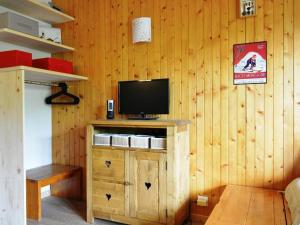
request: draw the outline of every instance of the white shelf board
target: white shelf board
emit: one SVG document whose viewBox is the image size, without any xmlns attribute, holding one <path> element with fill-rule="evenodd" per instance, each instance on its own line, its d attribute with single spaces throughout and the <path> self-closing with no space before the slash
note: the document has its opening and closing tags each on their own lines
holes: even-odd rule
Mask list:
<svg viewBox="0 0 300 225">
<path fill-rule="evenodd" d="M 47 70 L 30 67 L 24 66 L 18 66 L 16 67 L 0 68 L 0 74 L 2 73 L 16 71 L 20 71 L 18 70 L 24 71 L 25 79 L 25 81 L 42 82 L 48 83 L 57 82 L 75 81 L 88 80 L 88 78 L 83 76 L 58 72 L 54 71 Z"/>
<path fill-rule="evenodd" d="M 37 0 L 0 0 L 0 5 L 28 16 L 48 23 L 55 24 L 68 22 L 70 21 L 74 21 L 74 17 L 68 15 L 57 10 L 53 9 L 49 6 L 40 2 Z"/>
<path fill-rule="evenodd" d="M 70 51 L 74 51 L 74 48 L 62 44 L 58 44 L 41 38 L 26 34 L 6 28 L 2 28 L 1 30 L 0 28 L 0 41 L 1 41 L 21 46 L 38 50 L 50 53 L 66 52 Z"/>
</svg>

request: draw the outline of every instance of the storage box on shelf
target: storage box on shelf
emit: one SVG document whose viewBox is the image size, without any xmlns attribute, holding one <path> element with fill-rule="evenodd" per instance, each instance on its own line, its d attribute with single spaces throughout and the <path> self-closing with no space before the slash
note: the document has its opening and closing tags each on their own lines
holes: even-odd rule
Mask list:
<svg viewBox="0 0 300 225">
<path fill-rule="evenodd" d="M 161 225 L 165 224 L 172 225 L 182 224 L 189 214 L 189 121 L 142 121 L 120 120 L 102 120 L 92 122 L 87 129 L 87 218 L 88 222 L 93 222 L 94 218 L 100 218 L 128 224 L 142 224 Z M 148 136 L 167 136 L 165 149 L 161 150 L 148 149 L 144 148 L 129 147 L 95 146 L 93 140 L 98 134 L 111 134 L 116 133 L 127 134 L 121 138 L 128 137 L 132 138 L 137 137 L 129 134 L 142 134 Z"/>
<path fill-rule="evenodd" d="M 112 134 L 112 146 L 117 147 L 130 147 L 130 135 L 124 134 Z"/>
<path fill-rule="evenodd" d="M 4 51 L 0 52 L 0 68 L 10 67 L 17 66 L 32 66 L 32 54 L 30 53 L 17 50 L 14 50 L 10 51 Z"/>
<path fill-rule="evenodd" d="M 167 141 L 168 140 L 164 137 L 151 137 L 150 142 L 150 147 L 153 149 L 166 149 Z"/>
<path fill-rule="evenodd" d="M 40 59 L 34 59 L 32 62 L 33 67 L 49 70 L 55 71 L 59 72 L 72 74 L 73 72 L 73 66 L 72 62 L 65 60 L 53 58 L 42 58 Z"/>
<path fill-rule="evenodd" d="M 149 143 L 151 136 L 143 135 L 134 135 L 130 137 L 130 147 L 133 148 L 150 148 L 150 141 Z"/>
<path fill-rule="evenodd" d="M 39 36 L 39 25 L 37 21 L 30 19 L 12 12 L 6 12 L 0 14 L 0 28 L 8 28 L 13 30 L 16 31 L 24 33 L 37 37 Z"/>
<path fill-rule="evenodd" d="M 166 138 L 164 137 L 156 137 L 148 135 L 141 135 L 119 134 L 113 134 L 101 133 L 99 134 L 94 134 L 94 145 L 97 146 L 105 146 L 120 147 L 124 148 L 145 149 L 160 150 L 164 150 L 167 148 L 166 143 Z"/>
<path fill-rule="evenodd" d="M 109 134 L 95 134 L 94 137 L 94 145 L 97 146 L 111 146 L 111 136 L 113 135 Z"/>
</svg>

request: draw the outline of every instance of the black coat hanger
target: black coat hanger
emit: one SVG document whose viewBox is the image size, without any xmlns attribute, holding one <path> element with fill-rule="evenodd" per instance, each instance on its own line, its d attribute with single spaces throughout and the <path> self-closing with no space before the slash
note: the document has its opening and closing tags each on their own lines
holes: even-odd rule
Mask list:
<svg viewBox="0 0 300 225">
<path fill-rule="evenodd" d="M 45 99 L 46 104 L 58 104 L 75 105 L 79 104 L 80 100 L 79 97 L 78 97 L 67 92 L 68 87 L 66 83 L 59 83 L 59 85 L 58 86 L 62 89 L 59 92 L 50 96 Z M 65 96 L 70 97 L 72 101 L 71 101 L 65 102 L 67 101 L 60 102 L 52 101 L 56 98 L 61 97 L 61 96 Z"/>
</svg>

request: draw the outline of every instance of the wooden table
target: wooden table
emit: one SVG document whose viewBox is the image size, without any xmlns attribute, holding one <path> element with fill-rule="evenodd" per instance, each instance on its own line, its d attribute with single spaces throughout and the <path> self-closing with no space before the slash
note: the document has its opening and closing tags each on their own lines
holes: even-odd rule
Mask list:
<svg viewBox="0 0 300 225">
<path fill-rule="evenodd" d="M 209 217 L 205 225 L 282 225 L 291 224 L 290 213 L 285 201 L 282 193 L 274 190 L 248 187 L 228 185 L 225 189 L 219 202 Z"/>
</svg>

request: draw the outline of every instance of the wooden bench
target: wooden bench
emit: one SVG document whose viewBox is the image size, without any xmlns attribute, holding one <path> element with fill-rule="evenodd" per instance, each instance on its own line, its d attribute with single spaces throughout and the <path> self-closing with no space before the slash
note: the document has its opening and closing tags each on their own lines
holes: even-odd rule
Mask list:
<svg viewBox="0 0 300 225">
<path fill-rule="evenodd" d="M 48 185 L 51 185 L 51 194 L 57 196 L 62 197 L 66 197 L 79 199 L 81 194 L 81 167 L 68 166 L 56 164 L 52 164 L 50 165 L 44 166 L 32 169 L 26 171 L 26 188 L 27 218 L 37 220 L 41 220 L 42 215 L 41 202 L 41 188 Z"/>
<path fill-rule="evenodd" d="M 230 185 L 226 187 L 221 197 L 220 201 L 216 206 L 205 224 L 206 225 L 291 225 L 291 220 L 290 213 L 282 192 L 271 190 L 258 188 L 235 186 Z"/>
</svg>

